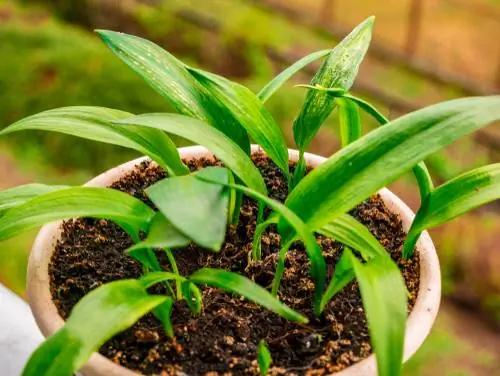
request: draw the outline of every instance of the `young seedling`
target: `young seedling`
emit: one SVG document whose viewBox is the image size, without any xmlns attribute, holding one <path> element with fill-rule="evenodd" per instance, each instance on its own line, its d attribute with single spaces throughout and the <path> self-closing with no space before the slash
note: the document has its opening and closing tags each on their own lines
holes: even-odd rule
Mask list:
<svg viewBox="0 0 500 376">
<path fill-rule="evenodd" d="M 260 372 L 261 376 L 266 376 L 268 372 L 270 366 L 272 362 L 271 354 L 269 350 L 266 345 L 265 341 L 261 340 L 258 345 L 257 348 L 257 358 Z"/>
<path fill-rule="evenodd" d="M 282 72 L 256 95 L 246 88 L 225 78 L 188 66 L 152 42 L 130 35 L 108 31 L 97 32 L 116 55 L 144 78 L 146 82 L 167 99 L 177 112 L 134 115 L 121 111 L 98 107 L 69 107 L 42 112 L 19 121 L 1 131 L 0 135 L 29 129 L 59 132 L 134 149 L 148 156 L 169 174 L 144 191 L 154 208 L 128 194 L 107 188 L 50 186 L 32 184 L 0 192 L 0 241 L 52 221 L 82 217 L 105 218 L 121 226 L 134 243 L 126 252 L 142 264 L 143 277 L 104 284 L 89 293 L 76 304 L 64 327 L 48 339 L 34 352 L 24 371 L 25 376 L 70 374 L 79 369 L 102 344 L 149 312 L 153 312 L 171 338 L 177 334 L 170 318 L 178 304 L 187 304 L 194 316 L 203 314 L 203 286 L 211 286 L 241 296 L 289 320 L 306 326 L 310 319 L 320 320 L 329 301 L 355 277 L 358 282 L 380 376 L 393 376 L 401 374 L 407 307 L 407 295 L 401 272 L 388 253 L 366 228 L 346 213 L 412 168 L 420 189 L 422 203 L 408 235 L 404 250 L 404 257 L 411 257 L 418 237 L 423 230 L 439 225 L 478 206 L 500 197 L 499 165 L 492 165 L 471 171 L 435 188 L 422 160 L 463 136 L 500 119 L 500 96 L 459 99 L 437 104 L 390 121 L 369 103 L 349 93 L 370 41 L 373 17 L 358 25 L 334 50 L 316 52 L 303 58 Z M 249 263 L 262 259 L 261 238 L 270 225 L 276 226 L 281 236 L 281 246 L 272 285 L 263 287 L 240 274 L 219 269 L 203 268 L 188 275 L 180 275 L 175 255 L 192 242 L 216 253 L 221 251 L 229 223 L 238 223 L 243 194 L 258 202 L 259 207 Z M 288 168 L 288 154 L 284 136 L 264 104 L 291 77 L 309 63 L 327 57 L 308 87 L 306 99 L 293 124 L 294 138 L 300 154 L 293 176 Z M 308 317 L 279 301 L 280 287 L 289 246 L 296 241 L 302 241 L 310 264 L 309 274 L 314 285 L 313 316 Z M 338 107 L 343 148 L 306 175 L 305 150 L 334 107 Z M 285 203 L 270 198 L 264 179 L 250 157 L 250 139 L 254 139 L 281 170 L 290 191 Z M 183 162 L 171 138 L 173 134 L 205 147 L 224 163 L 224 167 L 208 167 L 192 173 Z M 316 240 L 315 234 L 333 238 L 344 245 L 344 250 L 329 281 L 323 251 Z M 369 113 L 383 126 L 363 136 L 358 113 L 360 109 Z M 271 359 L 265 343 L 258 344 L 258 362 L 262 375 L 267 373 Z M 165 295 L 151 295 L 147 289 L 160 283 L 166 286 Z M 169 270 L 163 270 L 156 256 L 158 250 L 166 253 Z M 272 213 L 265 218 L 264 209 Z"/>
</svg>

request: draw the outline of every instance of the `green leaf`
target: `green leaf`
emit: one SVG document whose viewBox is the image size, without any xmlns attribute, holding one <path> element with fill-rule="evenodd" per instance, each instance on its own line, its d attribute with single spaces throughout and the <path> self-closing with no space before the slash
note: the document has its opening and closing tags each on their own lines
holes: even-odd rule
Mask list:
<svg viewBox="0 0 500 376">
<path fill-rule="evenodd" d="M 138 319 L 166 300 L 166 297 L 155 295 L 149 295 L 138 280 L 121 280 L 108 283 L 95 289 L 84 297 L 75 305 L 65 326 L 40 345 L 30 358 L 23 372 L 23 376 L 66 376 L 75 372 L 83 366 L 94 352 L 110 338 L 133 325 Z"/>
<path fill-rule="evenodd" d="M 211 73 L 195 69 L 190 68 L 191 74 L 219 100 L 228 110 L 242 127 L 244 127 L 250 136 L 268 155 L 284 173 L 288 178 L 288 152 L 285 140 L 280 128 L 275 122 L 271 114 L 265 107 L 263 103 L 246 87 Z"/>
<path fill-rule="evenodd" d="M 291 240 L 282 245 L 279 252 L 275 275 L 273 279 L 271 293 L 273 296 L 277 296 L 281 280 L 284 273 L 285 267 L 286 256 L 290 247 L 296 239 L 291 239 Z"/>
<path fill-rule="evenodd" d="M 267 220 L 260 224 L 256 226 L 255 232 L 253 237 L 252 246 L 252 258 L 255 260 L 259 260 L 262 258 L 261 243 L 261 239 L 264 232 L 271 224 L 275 224 L 279 221 L 277 216 L 270 216 Z"/>
<path fill-rule="evenodd" d="M 325 282 L 326 268 L 324 259 L 321 248 L 319 247 L 313 234 L 309 227 L 305 225 L 295 213 L 281 203 L 247 187 L 235 184 L 227 184 L 226 186 L 237 190 L 260 202 L 264 203 L 273 210 L 278 213 L 286 221 L 292 226 L 303 241 L 305 245 L 306 252 L 311 262 L 310 274 L 315 284 L 315 313 L 319 315 L 319 306 Z M 202 177 L 198 177 L 204 180 L 217 184 L 221 184 L 219 182 Z"/>
<path fill-rule="evenodd" d="M 190 117 L 205 121 L 225 134 L 237 144 L 248 154 L 250 153 L 250 143 L 246 133 L 213 97 L 213 93 L 208 91 L 194 79 L 188 71 L 186 65 L 169 53 L 154 43 L 150 41 L 131 35 L 105 30 L 98 30 L 97 32 L 109 48 L 121 59 L 134 70 L 154 89 L 161 95 L 167 99 L 177 112 Z"/>
<path fill-rule="evenodd" d="M 135 126 L 122 126 L 112 125 L 113 121 L 130 118 L 133 114 L 117 110 L 99 107 L 80 106 L 78 107 L 67 107 L 45 111 L 21 120 L 11 125 L 0 132 L 0 136 L 10 133 L 23 130 L 36 130 L 53 131 L 96 141 L 117 145 L 139 151 L 154 160 L 161 166 L 172 174 L 177 175 L 184 175 L 190 172 L 182 162 L 175 145 L 169 137 L 163 131 Z"/>
<path fill-rule="evenodd" d="M 191 239 L 182 233 L 161 213 L 157 212 L 152 219 L 149 228 L 146 239 L 129 247 L 125 252 L 132 252 L 149 248 L 173 248 L 186 246 L 190 243 Z"/>
<path fill-rule="evenodd" d="M 339 108 L 339 112 L 340 130 L 341 137 L 342 147 L 344 147 L 356 140 L 360 138 L 362 134 L 361 122 L 357 105 L 350 101 L 342 98 L 337 98 L 336 102 Z"/>
<path fill-rule="evenodd" d="M 388 257 L 377 257 L 371 260 L 366 264 L 362 264 L 354 257 L 350 251 L 346 250 L 350 257 L 359 285 L 364 308 L 367 318 L 372 346 L 376 354 L 378 375 L 383 376 L 395 376 L 400 375 L 403 358 L 404 341 L 407 310 L 407 301 L 406 288 L 400 271 L 396 264 Z"/>
<path fill-rule="evenodd" d="M 403 253 L 405 257 L 411 257 L 416 243 L 422 231 L 432 228 L 449 221 L 471 210 L 489 202 L 500 199 L 500 164 L 493 164 L 487 166 L 481 167 L 462 174 L 438 187 L 430 194 L 421 206 L 412 224 L 406 240 Z"/>
<path fill-rule="evenodd" d="M 267 290 L 239 274 L 219 269 L 204 268 L 197 271 L 189 277 L 189 280 L 197 284 L 204 284 L 222 289 L 224 291 L 240 295 L 251 301 L 264 307 L 288 320 L 294 321 L 302 323 L 307 323 L 308 319 L 290 308 L 271 295 Z"/>
<path fill-rule="evenodd" d="M 192 281 L 187 280 L 182 282 L 181 289 L 182 289 L 182 293 L 185 299 L 187 304 L 191 311 L 194 315 L 198 315 L 201 313 L 203 301 L 202 300 L 202 295 L 200 291 L 196 285 Z"/>
<path fill-rule="evenodd" d="M 175 273 L 163 271 L 157 272 L 151 272 L 144 275 L 138 280 L 143 288 L 147 289 L 157 284 L 165 281 L 176 280 L 184 281 L 185 278 Z"/>
<path fill-rule="evenodd" d="M 171 320 L 171 315 L 172 313 L 174 300 L 170 297 L 167 297 L 164 302 L 159 305 L 153 309 L 153 313 L 158 320 L 162 322 L 163 326 L 168 337 L 173 338 L 174 336 L 174 329 Z"/>
<path fill-rule="evenodd" d="M 311 85 L 319 85 L 323 87 L 329 88 L 333 87 L 347 90 L 351 87 L 358 72 L 359 67 L 365 55 L 371 40 L 371 36 L 374 17 L 370 17 L 360 24 L 332 50 L 328 57 L 311 81 Z M 293 126 L 294 139 L 301 153 L 305 151 L 313 138 L 325 120 L 331 113 L 335 105 L 334 98 L 324 93 L 313 90 L 309 90 L 304 103 L 297 118 L 295 120 Z"/>
<path fill-rule="evenodd" d="M 500 119 L 500 96 L 459 99 L 437 104 L 409 114 L 373 131 L 339 151 L 307 175 L 295 188 L 287 198 L 286 205 L 294 212 L 313 230 L 320 228 L 342 213 L 346 212 L 381 188 L 390 183 L 426 157 L 463 136 L 492 122 Z M 285 238 L 294 236 L 282 217 L 279 227 Z"/>
<path fill-rule="evenodd" d="M 373 257 L 388 254 L 379 242 L 370 232 L 366 227 L 348 214 L 340 214 L 329 223 L 320 228 L 317 232 L 325 236 L 330 237 L 341 243 L 346 245 L 358 251 L 363 257 L 366 260 L 373 258 Z"/>
<path fill-rule="evenodd" d="M 334 273 L 332 278 L 321 300 L 321 311 L 323 311 L 326 306 L 331 299 L 354 279 L 355 275 L 353 266 L 351 256 L 346 247 L 339 260 L 335 265 Z"/>
<path fill-rule="evenodd" d="M 228 184 L 228 170 L 221 168 L 212 167 L 203 169 L 195 174 L 179 177 L 167 178 L 156 183 L 145 190 L 149 198 L 175 228 L 201 246 L 218 252 L 225 238 L 229 200 L 229 193 L 223 184 Z M 218 182 L 222 185 L 217 185 L 198 179 L 198 175 Z"/>
<path fill-rule="evenodd" d="M 34 183 L 23 185 L 0 191 L 0 216 L 8 209 L 22 204 L 31 199 L 44 194 L 62 189 L 69 188 L 68 186 L 56 186 Z"/>
<path fill-rule="evenodd" d="M 257 95 L 259 99 L 263 102 L 265 102 L 295 74 L 306 66 L 313 62 L 322 58 L 330 54 L 331 50 L 327 49 L 328 50 L 323 50 L 312 53 L 302 58 L 294 63 L 279 74 L 264 87 Z"/>
<path fill-rule="evenodd" d="M 261 340 L 258 345 L 257 350 L 257 357 L 261 376 L 266 376 L 267 374 L 272 361 L 271 355 L 269 350 L 268 349 L 264 340 Z"/>
<path fill-rule="evenodd" d="M 308 85 L 300 85 L 326 92 L 339 100 L 339 98 L 355 103 L 366 112 L 375 118 L 375 120 L 381 125 L 389 124 L 389 120 L 372 105 L 366 101 L 347 93 L 341 89 L 333 88 L 328 88 L 315 87 Z M 421 200 L 422 203 L 427 196 L 434 188 L 432 179 L 424 162 L 420 162 L 412 169 L 418 183 Z"/>
<path fill-rule="evenodd" d="M 248 186 L 262 193 L 267 193 L 266 186 L 262 177 L 249 156 L 243 152 L 241 148 L 220 131 L 198 120 L 184 116 L 175 114 L 149 114 L 141 115 L 119 122 L 123 124 L 132 124 L 159 129 L 179 136 L 203 146 L 212 152 Z"/>
<path fill-rule="evenodd" d="M 54 221 L 79 217 L 89 217 L 109 219 L 119 224 L 128 232 L 132 234 L 136 233 L 140 230 L 146 230 L 155 212 L 141 201 L 128 194 L 113 189 L 89 187 L 73 187 L 52 192 L 36 197 L 18 206 L 7 211 L 0 219 L 0 241 L 16 235 L 23 231 Z"/>
</svg>

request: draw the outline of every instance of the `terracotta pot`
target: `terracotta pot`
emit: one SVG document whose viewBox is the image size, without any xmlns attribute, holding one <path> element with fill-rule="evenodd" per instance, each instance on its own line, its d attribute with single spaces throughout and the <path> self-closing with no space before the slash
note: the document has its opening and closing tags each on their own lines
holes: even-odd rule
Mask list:
<svg viewBox="0 0 500 376">
<path fill-rule="evenodd" d="M 45 336 L 51 335 L 63 326 L 64 322 L 59 315 L 51 297 L 49 285 L 48 267 L 55 244 L 60 234 L 61 221 L 43 226 L 35 241 L 29 261 L 28 272 L 28 300 L 38 325 Z M 429 333 L 439 308 L 441 287 L 439 261 L 433 244 L 427 232 L 424 232 L 417 245 L 420 253 L 421 275 L 419 294 L 413 310 L 408 319 L 405 346 L 405 360 L 412 356 L 421 345 Z M 80 372 L 86 376 L 131 376 L 137 373 L 117 365 L 96 352 Z M 391 192 L 384 188 L 379 192 L 389 209 L 401 217 L 404 229 L 408 230 L 414 215 L 407 205 Z M 130 171 L 145 158 L 138 158 L 108 171 L 89 181 L 85 186 L 108 186 Z M 343 376 L 364 376 L 376 374 L 376 364 L 374 354 L 337 374 Z M 199 146 L 179 148 L 181 156 L 185 158 L 207 157 L 213 155 L 204 148 Z M 316 166 L 322 163 L 326 158 L 306 153 L 305 157 L 309 165 Z M 289 150 L 290 159 L 297 161 L 298 153 L 294 150 Z M 258 146 L 253 145 L 251 150 L 258 151 Z"/>
</svg>

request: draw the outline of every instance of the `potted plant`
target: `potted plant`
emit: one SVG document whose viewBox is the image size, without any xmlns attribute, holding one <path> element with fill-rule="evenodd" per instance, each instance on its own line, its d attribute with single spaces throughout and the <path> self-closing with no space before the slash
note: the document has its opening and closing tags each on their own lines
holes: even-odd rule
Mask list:
<svg viewBox="0 0 500 376">
<path fill-rule="evenodd" d="M 28 298 L 36 320 L 47 339 L 31 356 L 23 375 L 68 375 L 80 369 L 84 375 L 178 374 L 287 374 L 399 375 L 403 360 L 411 356 L 426 338 L 439 308 L 440 278 L 437 255 L 426 230 L 500 196 L 497 164 L 470 171 L 436 188 L 422 160 L 462 136 L 500 118 L 500 96 L 461 99 L 433 105 L 390 122 L 370 104 L 348 93 L 370 42 L 373 18 L 368 18 L 332 50 L 307 55 L 277 76 L 257 96 L 241 85 L 211 73 L 189 67 L 153 43 L 134 36 L 107 31 L 98 31 L 107 45 L 169 101 L 179 114 L 147 114 L 136 116 L 122 111 L 92 107 L 69 107 L 42 112 L 7 127 L 0 134 L 29 129 L 55 131 L 135 149 L 148 156 L 111 169 L 80 188 L 31 184 L 6 190 L 0 194 L 0 240 L 45 223 L 35 242 L 28 269 Z M 283 135 L 263 103 L 298 70 L 321 57 L 327 57 L 309 86 L 304 104 L 292 126 L 298 151 L 287 149 Z M 343 149 L 325 159 L 305 152 L 314 134 L 336 106 L 339 112 Z M 422 203 L 415 217 L 407 206 L 384 187 L 412 167 L 419 186 Z M 383 126 L 362 137 L 358 109 L 373 115 Z M 167 133 L 181 136 L 201 146 L 177 149 Z"/>
</svg>

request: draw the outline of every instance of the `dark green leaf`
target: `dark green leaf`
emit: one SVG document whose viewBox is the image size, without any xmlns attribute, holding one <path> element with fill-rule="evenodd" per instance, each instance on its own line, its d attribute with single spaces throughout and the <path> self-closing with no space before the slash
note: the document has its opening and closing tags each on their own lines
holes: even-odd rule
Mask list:
<svg viewBox="0 0 500 376">
<path fill-rule="evenodd" d="M 328 57 L 311 81 L 311 85 L 318 85 L 328 88 L 341 88 L 347 90 L 351 87 L 358 72 L 359 67 L 365 55 L 371 40 L 372 29 L 374 18 L 370 17 L 360 24 L 332 50 Z M 297 118 L 295 120 L 293 126 L 294 138 L 300 152 L 304 152 L 323 123 L 333 110 L 335 103 L 334 98 L 322 92 L 315 90 L 309 90 L 304 103 Z"/>
<path fill-rule="evenodd" d="M 329 54 L 332 51 L 328 49 L 329 50 L 323 50 L 312 53 L 302 58 L 294 63 L 279 74 L 262 89 L 257 95 L 259 99 L 263 102 L 265 102 L 295 74 L 306 66 L 313 62 L 322 58 Z"/>
<path fill-rule="evenodd" d="M 33 183 L 15 187 L 1 191 L 0 192 L 0 216 L 8 209 L 22 204 L 31 199 L 44 194 L 62 189 L 69 188 L 68 186 L 55 186 Z"/>
<path fill-rule="evenodd" d="M 186 65 L 162 48 L 150 41 L 131 35 L 110 31 L 98 30 L 99 35 L 112 51 L 134 70 L 141 75 L 144 80 L 160 94 L 167 99 L 177 112 L 206 122 L 218 129 L 241 147 L 243 151 L 249 154 L 250 146 L 248 135 L 234 120 L 213 96 L 213 93 L 208 91 L 194 79 L 188 71 Z"/>
<path fill-rule="evenodd" d="M 462 174 L 440 186 L 433 191 L 422 204 L 413 222 L 405 244 L 403 253 L 405 257 L 411 256 L 416 243 L 420 235 L 423 230 L 432 228 L 451 220 L 471 210 L 489 202 L 500 199 L 500 164 L 494 164 L 478 168 Z"/>
<path fill-rule="evenodd" d="M 168 337 L 173 338 L 174 336 L 174 331 L 173 326 L 171 322 L 171 316 L 173 308 L 173 304 L 174 300 L 168 296 L 165 301 L 153 309 L 153 313 L 158 320 L 162 322 L 166 333 Z"/>
<path fill-rule="evenodd" d="M 23 372 L 23 376 L 68 376 L 83 366 L 94 352 L 110 338 L 133 325 L 138 319 L 165 301 L 166 297 L 155 295 L 149 295 L 138 280 L 122 280 L 109 283 L 97 288 L 85 296 L 75 305 L 65 326 L 40 345 L 30 358 Z"/>
<path fill-rule="evenodd" d="M 275 122 L 271 114 L 265 107 L 261 101 L 247 88 L 241 85 L 211 73 L 194 69 L 190 69 L 191 74 L 219 100 L 223 104 L 242 127 L 244 127 L 252 139 L 263 148 L 263 149 L 282 171 L 288 177 L 288 152 L 285 140 L 280 128 Z"/>
<path fill-rule="evenodd" d="M 192 175 L 164 179 L 146 189 L 147 195 L 164 216 L 183 234 L 201 246 L 215 251 L 219 250 L 224 240 L 227 224 L 227 216 L 229 200 L 229 192 L 223 185 L 228 183 L 228 170 L 221 168 L 212 167 L 203 169 Z M 221 184 L 217 185 L 198 179 L 197 176 L 205 177 Z"/>
<path fill-rule="evenodd" d="M 277 314 L 289 320 L 307 324 L 308 319 L 290 308 L 271 295 L 267 290 L 239 274 L 219 269 L 204 268 L 197 271 L 188 278 L 193 282 L 197 284 L 204 284 L 219 288 L 225 291 L 243 296 L 249 300 L 260 305 Z"/>
<path fill-rule="evenodd" d="M 286 204 L 294 212 L 311 228 L 315 230 L 330 222 L 333 218 L 349 210 L 379 189 L 390 183 L 427 156 L 437 151 L 455 140 L 500 118 L 500 96 L 458 99 L 434 105 L 404 116 L 377 129 L 339 151 L 305 177 L 295 188 L 288 197 Z M 282 218 L 280 222 L 281 233 L 291 237 L 291 231 Z"/>
<path fill-rule="evenodd" d="M 179 136 L 203 146 L 212 152 L 248 186 L 262 193 L 268 192 L 262 177 L 249 156 L 244 153 L 235 143 L 220 131 L 198 120 L 184 116 L 175 114 L 145 114 L 127 120 L 120 123 L 132 124 L 159 129 Z"/>
<path fill-rule="evenodd" d="M 172 174 L 177 175 L 183 175 L 190 172 L 182 162 L 175 146 L 171 139 L 162 131 L 135 126 L 122 126 L 112 125 L 113 121 L 130 118 L 133 114 L 117 110 L 99 107 L 79 106 L 81 107 L 66 107 L 42 112 L 18 121 L 0 132 L 0 136 L 6 134 L 23 130 L 36 130 L 53 131 L 92 140 L 120 146 L 136 150 L 147 155 Z"/>
<path fill-rule="evenodd" d="M 119 224 L 129 232 L 135 233 L 140 230 L 146 230 L 155 212 L 141 201 L 128 194 L 113 189 L 89 187 L 73 187 L 52 192 L 36 197 L 18 206 L 7 211 L 0 219 L 0 241 L 18 234 L 23 231 L 34 228 L 52 221 L 81 217 L 89 217 L 109 219 Z"/>
<path fill-rule="evenodd" d="M 267 374 L 272 361 L 271 355 L 269 350 L 268 349 L 264 340 L 261 340 L 258 345 L 257 350 L 257 355 L 259 367 L 260 372 L 261 376 L 266 376 Z"/>
<path fill-rule="evenodd" d="M 339 108 L 340 133 L 341 137 L 342 147 L 344 147 L 356 140 L 360 138 L 362 134 L 361 122 L 357 105 L 350 101 L 342 98 L 337 98 L 336 102 Z"/>
<path fill-rule="evenodd" d="M 399 269 L 390 257 L 376 257 L 363 266 L 347 249 L 346 251 L 350 256 L 359 285 L 364 308 L 367 318 L 372 346 L 376 354 L 378 375 L 383 376 L 400 376 L 403 354 L 407 308 L 407 298 L 405 284 Z"/>
</svg>

